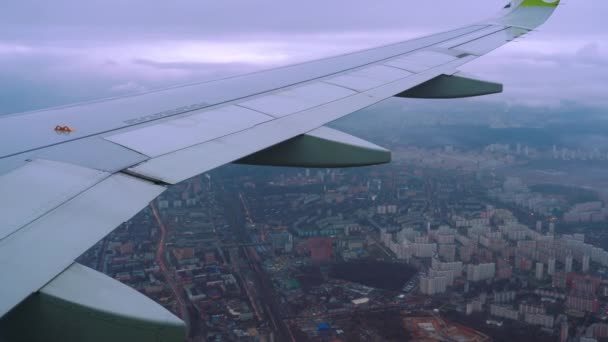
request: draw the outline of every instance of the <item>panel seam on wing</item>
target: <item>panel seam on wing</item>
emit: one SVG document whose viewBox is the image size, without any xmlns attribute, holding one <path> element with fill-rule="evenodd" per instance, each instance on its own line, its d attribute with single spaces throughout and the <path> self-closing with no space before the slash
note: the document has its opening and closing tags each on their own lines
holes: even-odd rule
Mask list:
<svg viewBox="0 0 608 342">
<path fill-rule="evenodd" d="M 36 222 L 45 216 L 61 207 L 66 203 L 71 201 L 83 193 L 94 187 L 105 180 L 112 176 L 112 173 L 86 168 L 86 169 L 95 171 L 99 176 L 103 175 L 103 177 L 99 179 L 90 185 L 74 193 L 74 195 L 63 198 L 61 200 L 57 205 L 50 208 L 42 213 L 23 223 L 18 227 L 14 230 L 1 238 L 0 239 L 0 246 L 3 244 L 16 234 L 20 232 L 24 229 Z M 13 173 L 19 169 L 16 169 L 12 171 Z M 75 184 L 74 188 L 77 189 L 78 188 Z M 60 194 L 59 197 L 66 196 Z M 74 165 L 84 168 L 75 164 L 69 164 Z M 64 194 L 68 193 L 68 191 L 65 191 Z"/>
</svg>

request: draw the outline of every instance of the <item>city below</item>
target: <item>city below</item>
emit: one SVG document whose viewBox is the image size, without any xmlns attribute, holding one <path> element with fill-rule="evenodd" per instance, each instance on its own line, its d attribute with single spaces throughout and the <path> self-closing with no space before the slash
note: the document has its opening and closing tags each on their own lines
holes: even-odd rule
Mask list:
<svg viewBox="0 0 608 342">
<path fill-rule="evenodd" d="M 340 170 L 253 167 L 230 165 L 189 180 L 174 187 L 82 256 L 80 261 L 111 276 L 156 300 L 188 323 L 188 341 L 599 341 L 608 339 L 608 234 L 605 226 L 608 215 L 603 192 L 572 182 L 569 186 L 559 180 L 569 176 L 559 168 L 585 167 L 588 162 L 603 164 L 607 153 L 555 146 L 533 147 L 525 143 L 507 144 L 493 142 L 473 149 L 456 146 L 407 146 L 392 144 L 394 162 L 383 166 Z"/>
</svg>

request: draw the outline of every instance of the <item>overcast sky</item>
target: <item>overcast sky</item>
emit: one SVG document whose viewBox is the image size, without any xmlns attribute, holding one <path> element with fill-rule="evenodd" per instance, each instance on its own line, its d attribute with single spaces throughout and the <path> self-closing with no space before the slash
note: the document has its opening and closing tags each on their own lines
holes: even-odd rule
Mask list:
<svg viewBox="0 0 608 342">
<path fill-rule="evenodd" d="M 97 1 L 75 0 L 34 1 L 21 0 L 3 3 L 0 15 L 0 114 L 27 110 L 79 101 L 144 91 L 169 85 L 209 79 L 297 62 L 380 45 L 468 24 L 491 16 L 505 4 L 506 0 L 430 0 L 308 0 L 304 1 L 250 0 L 111 0 Z M 485 98 L 484 101 L 516 102 L 538 106 L 558 106 L 567 101 L 586 106 L 608 107 L 608 25 L 605 19 L 608 8 L 607 0 L 566 0 L 552 19 L 538 31 L 464 67 L 463 71 L 505 83 L 505 94 Z"/>
</svg>

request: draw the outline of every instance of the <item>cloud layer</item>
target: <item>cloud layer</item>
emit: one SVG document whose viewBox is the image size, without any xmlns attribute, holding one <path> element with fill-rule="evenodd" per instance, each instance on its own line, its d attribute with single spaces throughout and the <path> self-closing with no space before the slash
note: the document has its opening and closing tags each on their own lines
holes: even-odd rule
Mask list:
<svg viewBox="0 0 608 342">
<path fill-rule="evenodd" d="M 270 0 L 182 1 L 178 2 L 133 0 L 127 1 L 82 2 L 63 0 L 44 2 L 26 0 L 5 5 L 0 15 L 0 86 L 4 90 L 0 96 L 0 114 L 103 97 L 139 92 L 174 84 L 210 79 L 318 58 L 384 44 L 459 26 L 492 15 L 505 1 L 492 0 L 460 1 L 440 0 L 433 2 L 394 0 L 375 1 L 351 0 L 280 2 Z M 465 67 L 464 71 L 505 83 L 505 94 L 489 97 L 483 101 L 501 101 L 540 106 L 558 106 L 565 102 L 576 102 L 586 105 L 608 107 L 604 94 L 608 93 L 608 26 L 601 15 L 608 12 L 608 2 L 601 0 L 574 1 L 569 0 L 541 30 L 518 42 L 507 46 Z"/>
</svg>

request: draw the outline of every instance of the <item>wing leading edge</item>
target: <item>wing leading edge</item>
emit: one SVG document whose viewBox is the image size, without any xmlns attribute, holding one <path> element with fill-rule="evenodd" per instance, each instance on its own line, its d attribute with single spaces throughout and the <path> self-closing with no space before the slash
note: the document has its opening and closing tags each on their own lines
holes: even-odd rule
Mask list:
<svg viewBox="0 0 608 342">
<path fill-rule="evenodd" d="M 120 224 L 134 215 L 170 185 L 230 162 L 288 165 L 326 166 L 363 165 L 390 161 L 386 150 L 356 138 L 322 127 L 327 123 L 393 96 L 450 98 L 482 95 L 502 91 L 501 85 L 458 74 L 459 67 L 527 33 L 548 19 L 560 2 L 552 0 L 514 0 L 499 16 L 470 26 L 414 40 L 316 61 L 215 81 L 173 88 L 141 95 L 14 115 L 0 119 L 0 124 L 7 133 L 0 137 L 0 188 L 4 190 L 0 203 L 0 216 L 12 218 L 0 224 L 0 272 L 7 274 L 0 289 L 0 335 L 21 325 L 9 324 L 19 316 L 13 309 L 34 296 L 44 295 L 47 285 L 61 293 L 62 279 L 72 279 L 67 272 L 73 272 L 75 259 Z M 314 157 L 314 149 L 325 147 L 349 152 L 339 164 L 330 165 L 327 156 Z M 70 133 L 60 134 L 51 130 L 58 122 L 76 130 Z M 44 318 L 44 313 L 29 305 L 26 317 Z M 117 308 L 105 313 L 118 318 L 127 316 Z M 23 127 L 32 127 L 29 135 L 22 136 Z M 80 290 L 93 294 L 97 289 L 90 287 Z M 170 330 L 179 327 L 170 318 Z M 32 258 L 31 247 L 36 247 L 36 257 Z M 300 153 L 297 159 L 285 153 Z"/>
</svg>

